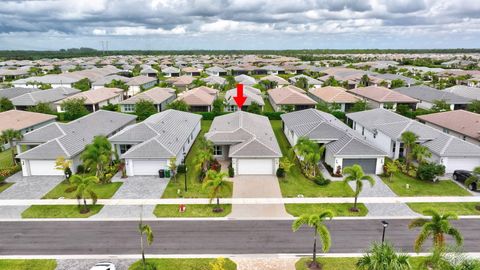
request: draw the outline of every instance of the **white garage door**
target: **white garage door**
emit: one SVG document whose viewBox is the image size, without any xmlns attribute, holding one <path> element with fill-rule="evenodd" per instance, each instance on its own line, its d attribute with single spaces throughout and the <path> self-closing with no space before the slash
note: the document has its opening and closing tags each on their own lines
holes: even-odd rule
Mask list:
<svg viewBox="0 0 480 270">
<path fill-rule="evenodd" d="M 161 169 L 166 169 L 166 161 L 162 160 L 134 160 L 133 163 L 133 175 L 158 175 L 158 171 Z"/>
<path fill-rule="evenodd" d="M 446 173 L 453 173 L 454 170 L 473 170 L 475 167 L 480 166 L 480 159 L 476 158 L 448 158 L 446 166 Z"/>
<path fill-rule="evenodd" d="M 63 171 L 55 169 L 55 160 L 31 160 L 27 163 L 29 163 L 30 169 L 30 175 L 40 175 L 38 176 L 45 175 L 63 175 Z"/>
<path fill-rule="evenodd" d="M 274 174 L 273 169 L 273 159 L 239 159 L 237 160 L 238 174 L 241 175 L 269 175 Z"/>
</svg>

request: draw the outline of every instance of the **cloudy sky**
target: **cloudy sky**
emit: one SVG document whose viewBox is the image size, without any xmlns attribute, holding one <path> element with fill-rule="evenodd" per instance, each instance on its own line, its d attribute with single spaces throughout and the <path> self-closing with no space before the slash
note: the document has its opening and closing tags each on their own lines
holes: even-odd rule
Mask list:
<svg viewBox="0 0 480 270">
<path fill-rule="evenodd" d="M 34 49 L 39 50 L 81 47 L 102 48 L 102 41 L 108 41 L 109 49 L 298 49 L 329 48 L 336 49 L 359 48 L 480 48 L 480 0 L 58 0 L 18 1 L 0 0 L 0 49 Z"/>
</svg>

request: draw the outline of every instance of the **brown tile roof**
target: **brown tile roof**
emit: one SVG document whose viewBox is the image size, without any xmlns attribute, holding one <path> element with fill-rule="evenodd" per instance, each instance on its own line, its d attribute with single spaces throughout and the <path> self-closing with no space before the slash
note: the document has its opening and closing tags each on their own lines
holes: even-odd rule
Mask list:
<svg viewBox="0 0 480 270">
<path fill-rule="evenodd" d="M 455 110 L 453 111 L 442 112 L 425 115 L 417 116 L 418 119 L 440 126 L 478 140 L 480 137 L 480 114 L 475 113 L 463 110 Z"/>
<path fill-rule="evenodd" d="M 277 105 L 313 105 L 318 104 L 314 100 L 307 96 L 305 91 L 295 86 L 290 85 L 284 87 L 272 89 L 268 91 L 268 94 Z"/>
<path fill-rule="evenodd" d="M 375 101 L 385 103 L 385 102 L 406 103 L 418 103 L 418 100 L 402 94 L 391 90 L 387 88 L 383 87 L 371 86 L 367 86 L 369 87 L 364 87 L 352 89 L 348 91 L 358 96 L 364 97 Z"/>
<path fill-rule="evenodd" d="M 178 99 L 181 100 L 185 101 L 188 105 L 193 106 L 207 106 L 212 105 L 213 102 L 216 98 L 218 92 L 219 91 L 208 87 L 202 86 L 203 87 L 198 87 L 184 92 L 180 95 L 179 95 Z"/>
<path fill-rule="evenodd" d="M 90 105 L 95 104 L 114 98 L 114 97 L 122 95 L 123 91 L 122 89 L 116 88 L 108 88 L 102 87 L 104 88 L 99 88 L 82 92 L 79 93 L 68 97 L 62 100 L 55 103 L 56 104 L 60 104 L 64 101 L 74 99 L 84 99 L 85 104 L 86 104 Z"/>
<path fill-rule="evenodd" d="M 4 130 L 9 129 L 19 130 L 39 124 L 45 122 L 50 121 L 57 118 L 53 115 L 25 111 L 15 110 L 8 110 L 10 111 L 0 112 L 0 133 Z"/>
<path fill-rule="evenodd" d="M 361 99 L 352 94 L 348 92 L 344 88 L 338 87 L 326 86 L 328 87 L 317 88 L 311 89 L 309 92 L 323 101 L 329 103 L 354 103 L 360 100 Z"/>
</svg>

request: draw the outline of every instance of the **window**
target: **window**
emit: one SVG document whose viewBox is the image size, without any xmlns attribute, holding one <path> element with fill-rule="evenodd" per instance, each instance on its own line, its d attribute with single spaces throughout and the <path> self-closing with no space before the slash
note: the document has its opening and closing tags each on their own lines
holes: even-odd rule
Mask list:
<svg viewBox="0 0 480 270">
<path fill-rule="evenodd" d="M 362 127 L 362 136 L 364 136 L 364 133 L 365 129 L 366 128 Z"/>
<path fill-rule="evenodd" d="M 124 111 L 127 112 L 133 112 L 135 111 L 135 107 L 134 104 L 124 104 L 123 107 L 124 107 Z"/>
<path fill-rule="evenodd" d="M 130 149 L 132 145 L 121 145 L 119 146 L 120 150 L 120 154 L 124 154 L 125 153 Z"/>
<path fill-rule="evenodd" d="M 466 140 L 466 136 L 464 136 L 461 138 L 465 141 Z"/>
<path fill-rule="evenodd" d="M 449 130 L 445 128 L 443 128 L 443 132 L 447 134 L 449 134 Z"/>
<path fill-rule="evenodd" d="M 222 156 L 223 152 L 222 149 L 223 151 L 223 147 L 218 145 L 215 145 L 214 148 L 214 155 L 217 156 Z"/>
</svg>

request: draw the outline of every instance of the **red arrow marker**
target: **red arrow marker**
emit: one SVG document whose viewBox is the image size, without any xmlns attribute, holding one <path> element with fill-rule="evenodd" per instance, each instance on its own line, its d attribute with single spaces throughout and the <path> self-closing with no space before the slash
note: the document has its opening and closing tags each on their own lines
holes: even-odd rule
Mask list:
<svg viewBox="0 0 480 270">
<path fill-rule="evenodd" d="M 237 96 L 234 97 L 234 99 L 239 109 L 240 111 L 242 107 L 246 100 L 246 98 L 243 94 L 243 84 L 237 84 Z"/>
</svg>

